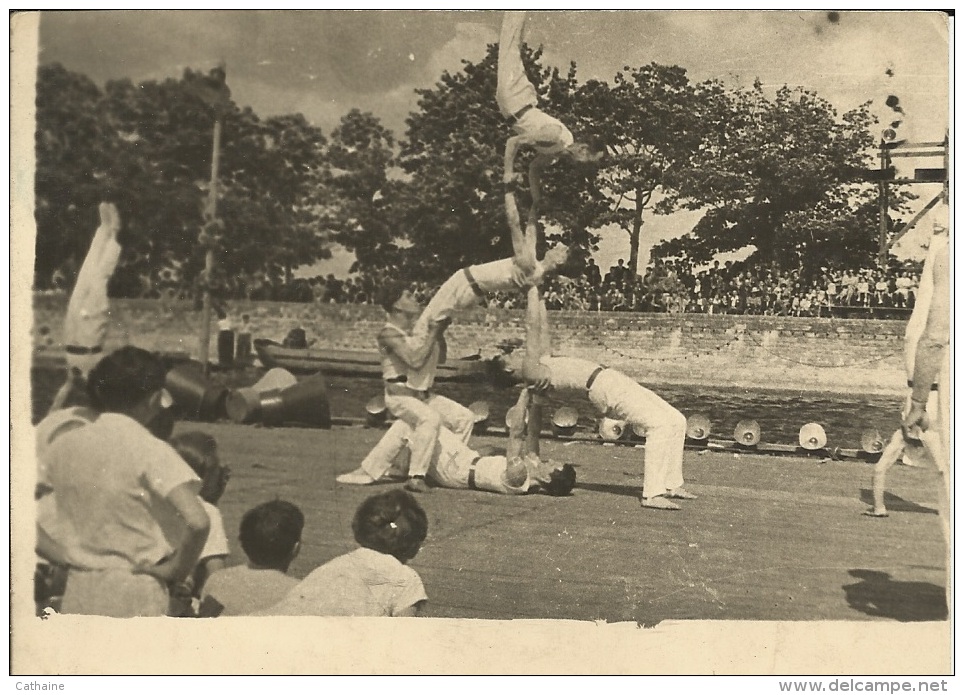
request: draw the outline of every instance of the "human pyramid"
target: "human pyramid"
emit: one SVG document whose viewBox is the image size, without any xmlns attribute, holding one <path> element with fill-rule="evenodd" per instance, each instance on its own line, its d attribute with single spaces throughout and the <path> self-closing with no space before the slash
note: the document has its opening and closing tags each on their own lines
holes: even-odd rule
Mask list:
<svg viewBox="0 0 964 695">
<path fill-rule="evenodd" d="M 378 336 L 386 406 L 397 419 L 355 470 L 336 477 L 343 484 L 372 485 L 407 463 L 405 488 L 373 495 L 360 504 L 350 523 L 359 548 L 324 563 L 300 581 L 287 573 L 300 550 L 305 517 L 295 504 L 276 498 L 249 509 L 242 517 L 238 538 L 248 562 L 228 566 L 228 540 L 217 504 L 230 479 L 230 469 L 220 462 L 215 439 L 204 432 L 175 432 L 165 366 L 157 355 L 130 345 L 102 355 L 109 319 L 107 285 L 122 251 L 118 238 L 123 223 L 113 203 L 100 204 L 100 221 L 71 296 L 64 327 L 68 376 L 49 413 L 36 427 L 37 610 L 121 617 L 146 616 L 295 615 L 411 616 L 420 614 L 427 598 L 420 576 L 409 565 L 427 536 L 428 520 L 415 495 L 436 486 L 513 494 L 569 495 L 576 484 L 574 466 L 539 456 L 541 400 L 548 391 L 587 398 L 601 415 L 620 419 L 646 437 L 640 505 L 647 509 L 680 510 L 675 500 L 696 498 L 683 487 L 682 465 L 686 426 L 685 417 L 656 394 L 618 371 L 588 360 L 553 354 L 541 284 L 565 265 L 569 249 L 559 244 L 537 258 L 542 171 L 559 160 L 594 161 L 601 155 L 575 140 L 566 125 L 540 110 L 535 89 L 525 76 L 520 51 L 525 12 L 506 12 L 500 37 L 497 96 L 500 111 L 514 129 L 505 147 L 505 207 L 514 256 L 457 270 L 423 310 L 401 285 L 384 286 L 380 300 L 388 318 Z M 929 460 L 944 476 L 939 509 L 946 541 L 953 548 L 950 520 L 949 350 L 949 229 L 936 227 L 922 275 L 921 294 L 907 329 L 905 352 L 909 391 L 900 431 L 895 432 L 875 469 L 873 517 L 885 517 L 884 478 L 899 457 Z M 446 357 L 445 331 L 454 318 L 492 292 L 526 292 L 526 351 L 522 372 L 525 384 L 506 418 L 509 437 L 505 453 L 485 455 L 469 446 L 475 416 L 469 409 L 432 391 L 437 367 Z M 515 194 L 521 185 L 513 167 L 522 146 L 536 150 L 528 174 L 531 202 L 524 228 Z"/>
<path fill-rule="evenodd" d="M 619 372 L 587 360 L 552 355 L 546 310 L 541 292 L 542 281 L 564 267 L 570 251 L 562 244 L 549 249 L 541 261 L 537 256 L 538 220 L 542 170 L 563 156 L 579 161 L 597 161 L 601 154 L 576 141 L 566 125 L 539 109 L 536 91 L 525 74 L 520 51 L 525 12 L 506 12 L 500 36 L 496 98 L 501 112 L 514 129 L 505 147 L 505 209 L 513 247 L 513 257 L 460 269 L 445 282 L 423 310 L 402 285 L 383 287 L 379 300 L 388 318 L 376 341 L 382 361 L 386 408 L 397 419 L 356 470 L 337 476 L 339 483 L 371 485 L 386 475 L 402 452 L 409 453 L 406 489 L 416 493 L 430 490 L 429 483 L 448 488 L 474 488 L 507 494 L 534 492 L 568 496 L 576 480 L 574 467 L 540 458 L 537 448 L 539 424 L 532 415 L 532 408 L 547 390 L 586 397 L 605 416 L 622 419 L 646 436 L 642 506 L 676 511 L 681 507 L 671 500 L 696 498 L 683 488 L 682 465 L 686 423 L 682 414 L 653 392 Z M 482 456 L 468 445 L 475 419 L 468 408 L 431 391 L 437 368 L 446 351 L 444 332 L 457 313 L 476 306 L 490 292 L 523 291 L 527 292 L 525 380 L 527 384 L 507 416 L 509 442 L 504 456 Z M 514 169 L 516 154 L 523 145 L 537 150 L 528 172 L 532 201 L 523 230 L 515 192 L 519 185 Z"/>
<path fill-rule="evenodd" d="M 36 426 L 37 609 L 108 616 L 330 615 L 417 616 L 427 598 L 419 575 L 406 564 L 416 555 L 428 532 L 427 515 L 410 492 L 425 493 L 434 486 L 516 494 L 569 495 L 575 485 L 575 467 L 539 456 L 540 400 L 548 390 L 586 397 L 602 414 L 622 419 L 647 436 L 641 504 L 647 508 L 679 510 L 673 499 L 694 499 L 683 487 L 682 466 L 686 419 L 659 396 L 617 371 L 583 359 L 552 355 L 547 316 L 539 285 L 565 264 L 569 250 L 561 244 L 537 258 L 541 170 L 562 158 L 591 162 L 601 155 L 575 140 L 566 126 L 539 109 L 535 89 L 526 77 L 519 52 L 525 13 L 505 13 L 499 51 L 497 101 L 513 131 L 505 148 L 505 208 L 513 245 L 513 257 L 457 270 L 423 310 L 403 286 L 383 287 L 381 303 L 388 317 L 379 335 L 386 406 L 397 419 L 356 470 L 336 477 L 343 484 L 371 484 L 383 478 L 403 452 L 409 453 L 406 487 L 371 496 L 359 506 L 350 524 L 359 548 L 325 563 L 299 581 L 287 573 L 299 552 L 305 519 L 297 505 L 277 499 L 255 506 L 242 516 L 238 538 L 248 562 L 228 567 L 228 540 L 217 504 L 230 479 L 230 469 L 220 462 L 215 439 L 205 432 L 175 432 L 164 362 L 152 352 L 129 345 L 102 356 L 109 320 L 107 284 L 119 260 L 122 220 L 113 202 L 100 204 L 100 222 L 70 298 L 64 329 L 69 374 L 48 415 Z M 432 391 L 437 365 L 445 359 L 445 330 L 456 315 L 497 290 L 527 292 L 525 386 L 507 416 L 509 439 L 505 454 L 483 455 L 469 446 L 475 418 L 469 409 Z M 516 196 L 515 156 L 522 146 L 537 151 L 528 172 L 532 202 L 523 228 Z"/>
</svg>

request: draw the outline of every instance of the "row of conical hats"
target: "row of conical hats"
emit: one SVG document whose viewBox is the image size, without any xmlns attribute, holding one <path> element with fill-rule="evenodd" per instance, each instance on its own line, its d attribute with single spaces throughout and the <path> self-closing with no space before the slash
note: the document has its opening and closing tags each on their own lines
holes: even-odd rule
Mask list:
<svg viewBox="0 0 964 695">
<path fill-rule="evenodd" d="M 644 438 L 646 433 L 635 427 L 629 427 L 627 421 L 604 417 L 599 420 L 597 430 L 602 439 L 608 441 L 616 441 L 630 437 Z M 810 422 L 801 426 L 798 432 L 798 444 L 802 449 L 810 451 L 820 451 L 827 447 L 828 439 L 825 429 L 820 423 Z M 745 419 L 738 422 L 732 433 L 732 441 L 742 446 L 753 447 L 760 443 L 762 432 L 759 423 L 753 419 Z M 699 413 L 687 417 L 686 438 L 693 442 L 705 442 L 709 440 L 713 425 L 707 415 Z M 878 430 L 868 429 L 863 432 L 861 438 L 861 451 L 871 454 L 881 453 L 885 444 Z M 562 407 L 553 416 L 553 428 L 574 430 L 578 416 L 573 409 Z"/>
<path fill-rule="evenodd" d="M 596 431 L 603 441 L 616 441 L 645 438 L 645 431 L 635 426 L 630 426 L 625 420 L 603 417 L 598 420 Z M 563 406 L 554 411 L 550 420 L 553 434 L 562 437 L 571 436 L 575 433 L 579 419 L 578 410 L 568 406 Z M 811 451 L 818 451 L 826 448 L 828 441 L 823 425 L 811 422 L 801 426 L 798 435 L 798 443 L 801 448 Z M 737 424 L 732 433 L 732 440 L 741 446 L 752 447 L 760 443 L 762 431 L 758 421 L 751 419 L 744 419 Z M 712 424 L 708 416 L 699 412 L 687 418 L 686 438 L 693 442 L 705 442 L 709 440 Z M 861 451 L 872 454 L 880 453 L 885 443 L 878 430 L 866 430 L 861 436 Z M 373 425 L 383 422 L 387 414 L 383 397 L 379 395 L 369 401 L 366 407 L 368 423 Z M 478 401 L 469 405 L 469 409 L 475 414 L 477 430 L 484 430 L 490 417 L 490 405 L 485 401 Z"/>
</svg>

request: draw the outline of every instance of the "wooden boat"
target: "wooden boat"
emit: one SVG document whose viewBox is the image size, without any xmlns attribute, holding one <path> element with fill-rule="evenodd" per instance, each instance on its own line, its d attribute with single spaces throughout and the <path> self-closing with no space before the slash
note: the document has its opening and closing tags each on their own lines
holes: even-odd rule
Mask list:
<svg viewBox="0 0 964 695">
<path fill-rule="evenodd" d="M 254 339 L 253 346 L 262 364 L 266 369 L 280 367 L 296 374 L 303 374 L 321 372 L 331 375 L 377 377 L 381 375 L 380 354 L 376 351 L 361 351 L 311 347 L 303 348 L 290 348 L 269 339 Z M 483 359 L 478 356 L 456 359 L 448 359 L 445 364 L 439 365 L 436 380 L 452 382 L 476 382 L 495 379 L 511 379 L 512 372 L 501 358 Z"/>
</svg>

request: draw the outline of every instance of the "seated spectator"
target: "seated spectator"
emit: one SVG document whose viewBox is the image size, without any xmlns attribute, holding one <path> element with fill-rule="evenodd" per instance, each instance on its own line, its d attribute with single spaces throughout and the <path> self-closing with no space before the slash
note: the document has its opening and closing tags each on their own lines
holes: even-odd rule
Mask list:
<svg viewBox="0 0 964 695">
<path fill-rule="evenodd" d="M 877 306 L 888 306 L 891 304 L 888 290 L 888 283 L 884 276 L 879 275 L 874 285 L 874 304 Z"/>
<path fill-rule="evenodd" d="M 202 481 L 199 496 L 210 521 L 210 530 L 207 541 L 201 553 L 195 570 L 186 585 L 191 591 L 182 596 L 173 596 L 171 615 L 186 616 L 195 614 L 194 600 L 200 598 L 202 588 L 213 573 L 224 568 L 230 553 L 222 517 L 217 505 L 224 492 L 230 476 L 230 468 L 220 464 L 216 440 L 209 434 L 199 431 L 188 431 L 171 437 L 170 443 Z"/>
<path fill-rule="evenodd" d="M 870 305 L 870 292 L 869 271 L 861 271 L 856 283 L 856 300 L 859 305 L 866 307 Z"/>
<path fill-rule="evenodd" d="M 406 564 L 416 556 L 427 534 L 428 522 L 424 511 L 412 495 L 402 489 L 371 496 L 360 505 L 352 522 L 352 529 L 360 548 L 332 560 L 314 570 L 279 603 L 262 611 L 260 615 L 337 616 L 384 616 L 405 617 L 418 616 L 427 600 L 421 577 Z"/>
<path fill-rule="evenodd" d="M 240 525 L 239 542 L 248 560 L 247 564 L 234 566 L 214 573 L 202 588 L 199 617 L 250 615 L 277 603 L 298 584 L 298 580 L 287 575 L 288 568 L 300 551 L 304 520 L 301 510 L 294 504 L 281 500 L 274 500 L 256 506 L 244 514 Z"/>
<path fill-rule="evenodd" d="M 902 270 L 895 282 L 896 290 L 894 305 L 903 308 L 908 307 L 910 302 L 910 290 L 912 283 L 908 272 Z"/>
</svg>

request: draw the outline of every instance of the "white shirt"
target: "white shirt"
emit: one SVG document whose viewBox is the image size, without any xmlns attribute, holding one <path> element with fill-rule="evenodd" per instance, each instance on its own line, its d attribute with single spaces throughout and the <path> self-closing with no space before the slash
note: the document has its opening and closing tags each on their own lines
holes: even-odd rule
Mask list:
<svg viewBox="0 0 964 695">
<path fill-rule="evenodd" d="M 190 484 L 196 494 L 202 482 L 171 446 L 154 436 L 135 420 L 117 413 L 103 413 L 96 421 L 60 436 L 46 450 L 43 465 L 47 480 L 53 490 L 56 520 L 50 531 L 52 537 L 64 547 L 70 566 L 82 569 L 128 568 L 143 563 L 155 564 L 170 555 L 173 549 L 164 533 L 180 518 L 165 497 L 182 484 Z"/>
<path fill-rule="evenodd" d="M 544 268 L 541 262 L 537 262 L 535 270 L 531 274 L 523 271 L 511 257 L 483 264 L 471 266 L 469 269 L 479 288 L 484 292 L 511 291 L 528 287 L 539 283 L 544 275 Z"/>
<path fill-rule="evenodd" d="M 392 556 L 366 548 L 360 548 L 335 558 L 311 572 L 306 578 L 287 594 L 284 600 L 272 607 L 259 613 L 263 615 L 341 616 L 392 616 L 427 599 L 421 579 L 415 571 Z"/>
</svg>

